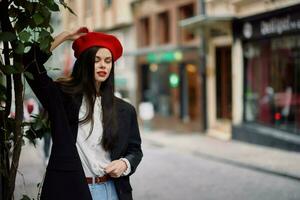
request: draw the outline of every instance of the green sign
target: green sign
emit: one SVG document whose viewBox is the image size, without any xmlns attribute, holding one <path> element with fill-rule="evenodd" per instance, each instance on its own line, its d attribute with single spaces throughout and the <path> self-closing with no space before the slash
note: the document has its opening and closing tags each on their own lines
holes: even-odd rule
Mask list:
<svg viewBox="0 0 300 200">
<path fill-rule="evenodd" d="M 172 88 L 174 88 L 178 87 L 179 83 L 179 78 L 178 74 L 174 73 L 173 73 L 169 75 L 169 83 Z"/>
<path fill-rule="evenodd" d="M 154 53 L 149 53 L 147 56 L 147 61 L 151 63 L 156 63 L 167 62 L 171 62 L 178 61 L 182 60 L 182 52 L 180 51 L 169 51 L 171 52 Z"/>
</svg>

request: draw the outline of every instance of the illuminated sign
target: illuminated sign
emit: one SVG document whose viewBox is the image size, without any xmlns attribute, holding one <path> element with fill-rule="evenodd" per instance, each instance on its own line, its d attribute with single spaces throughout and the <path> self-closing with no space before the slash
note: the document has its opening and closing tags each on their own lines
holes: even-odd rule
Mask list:
<svg viewBox="0 0 300 200">
<path fill-rule="evenodd" d="M 147 54 L 147 61 L 151 63 L 155 63 L 170 62 L 178 61 L 182 60 L 182 52 L 180 51 L 172 51 L 168 52 L 156 53 L 151 53 Z"/>
<path fill-rule="evenodd" d="M 169 83 L 172 88 L 174 88 L 178 87 L 179 83 L 179 78 L 178 74 L 174 73 L 171 73 L 169 76 Z"/>
</svg>

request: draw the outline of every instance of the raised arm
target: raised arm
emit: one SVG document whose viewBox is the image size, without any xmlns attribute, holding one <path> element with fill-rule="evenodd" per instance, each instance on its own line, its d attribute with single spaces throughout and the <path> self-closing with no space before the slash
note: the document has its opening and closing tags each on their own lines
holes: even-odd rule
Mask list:
<svg viewBox="0 0 300 200">
<path fill-rule="evenodd" d="M 33 80 L 25 76 L 27 81 L 39 100 L 46 109 L 49 109 L 50 104 L 55 97 L 57 97 L 58 91 L 56 86 L 52 79 L 48 76 L 44 64 L 49 58 L 51 54 L 48 54 L 40 50 L 38 43 L 32 46 L 31 50 L 27 53 L 23 55 L 23 62 L 25 69 L 25 71 L 30 72 L 33 76 Z M 88 32 L 88 28 L 82 27 L 75 31 L 65 31 L 56 36 L 53 41 L 51 45 L 51 52 L 58 46 L 62 43 L 67 40 L 73 40 Z"/>
<path fill-rule="evenodd" d="M 65 31 L 61 33 L 55 37 L 54 36 L 54 40 L 51 45 L 50 50 L 51 52 L 58 46 L 62 43 L 67 40 L 71 40 L 71 41 L 75 40 L 81 36 L 89 32 L 88 28 L 84 27 L 82 27 L 74 31 Z"/>
</svg>

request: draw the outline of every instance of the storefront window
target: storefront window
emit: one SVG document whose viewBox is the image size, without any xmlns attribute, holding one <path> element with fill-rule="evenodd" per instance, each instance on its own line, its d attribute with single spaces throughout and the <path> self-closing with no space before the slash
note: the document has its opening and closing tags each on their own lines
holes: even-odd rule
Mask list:
<svg viewBox="0 0 300 200">
<path fill-rule="evenodd" d="M 246 85 L 245 92 L 245 120 L 248 122 L 255 122 L 300 135 L 300 36 L 287 36 L 283 37 L 261 40 L 254 42 L 248 42 L 244 44 Z"/>
<path fill-rule="evenodd" d="M 143 68 L 143 80 L 145 81 L 143 84 L 143 94 L 143 101 L 151 102 L 152 103 L 154 107 L 154 111 L 158 114 L 165 117 L 168 117 L 172 115 L 171 108 L 170 86 L 169 83 L 169 68 L 168 64 L 162 63 L 160 64 L 156 64 L 144 65 Z"/>
</svg>

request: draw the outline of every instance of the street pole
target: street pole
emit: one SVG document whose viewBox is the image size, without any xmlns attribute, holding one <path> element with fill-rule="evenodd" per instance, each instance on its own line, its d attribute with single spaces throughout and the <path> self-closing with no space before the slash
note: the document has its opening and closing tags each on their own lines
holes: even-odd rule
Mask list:
<svg viewBox="0 0 300 200">
<path fill-rule="evenodd" d="M 201 109 L 203 113 L 203 131 L 206 131 L 208 126 L 207 123 L 207 90 L 206 85 L 207 87 L 206 74 L 206 50 L 205 35 L 205 31 L 201 29 L 200 32 L 200 56 L 200 75 L 202 78 L 202 109 Z M 199 7 L 200 15 L 206 16 L 205 1 L 206 0 L 199 0 Z"/>
</svg>

